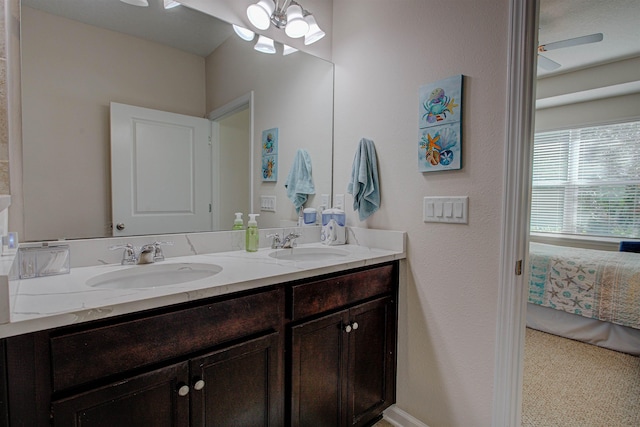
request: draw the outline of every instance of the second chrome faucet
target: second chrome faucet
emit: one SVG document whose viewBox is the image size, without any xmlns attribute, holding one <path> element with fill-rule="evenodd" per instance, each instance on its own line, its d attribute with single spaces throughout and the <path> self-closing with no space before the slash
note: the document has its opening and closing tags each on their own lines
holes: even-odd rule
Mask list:
<svg viewBox="0 0 640 427">
<path fill-rule="evenodd" d="M 269 234 L 267 237 L 273 238 L 272 239 L 271 249 L 278 249 L 283 248 L 281 249 L 293 248 L 297 244 L 295 240 L 303 235 L 299 233 L 292 232 L 287 235 L 281 240 L 280 236 L 277 233 L 273 234 Z"/>
</svg>

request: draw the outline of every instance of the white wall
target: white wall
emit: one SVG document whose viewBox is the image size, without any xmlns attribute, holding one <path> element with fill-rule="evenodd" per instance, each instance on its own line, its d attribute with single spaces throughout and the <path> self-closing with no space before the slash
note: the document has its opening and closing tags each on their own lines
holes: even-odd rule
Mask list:
<svg viewBox="0 0 640 427">
<path fill-rule="evenodd" d="M 489 426 L 491 422 L 500 251 L 501 207 L 505 130 L 509 1 L 484 0 L 451 2 L 410 0 L 398 1 L 351 0 L 334 2 L 333 59 L 336 65 L 334 168 L 334 193 L 346 192 L 354 152 L 361 137 L 368 137 L 375 142 L 378 156 L 382 199 L 382 209 L 361 224 L 351 209 L 347 207 L 348 224 L 372 228 L 408 231 L 408 278 L 401 290 L 399 318 L 398 381 L 397 405 L 430 426 Z M 421 174 L 417 169 L 418 89 L 420 85 L 457 74 L 464 74 L 463 170 Z M 469 225 L 453 225 L 422 222 L 422 197 L 437 196 L 469 196 Z"/>
<path fill-rule="evenodd" d="M 201 117 L 205 115 L 204 72 L 204 58 L 137 38 L 90 26 L 25 7 L 22 11 L 22 35 L 23 153 L 24 233 L 20 234 L 21 241 L 110 236 L 111 211 L 109 144 L 109 105 L 111 101 Z"/>
</svg>

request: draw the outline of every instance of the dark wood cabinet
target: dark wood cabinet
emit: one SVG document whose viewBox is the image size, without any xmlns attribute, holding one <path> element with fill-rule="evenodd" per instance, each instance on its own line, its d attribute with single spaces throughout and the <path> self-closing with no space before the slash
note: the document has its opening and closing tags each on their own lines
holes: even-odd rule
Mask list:
<svg viewBox="0 0 640 427">
<path fill-rule="evenodd" d="M 364 426 L 381 416 L 383 410 L 395 401 L 395 362 L 397 310 L 398 262 L 393 262 L 215 298 L 17 336 L 0 340 L 0 426 L 57 427 L 77 426 L 92 427 L 114 426 L 141 427 L 199 427 Z"/>
<path fill-rule="evenodd" d="M 382 414 L 383 410 L 395 402 L 396 334 L 397 329 L 395 271 L 392 265 L 369 270 L 351 277 L 342 277 L 305 285 L 298 293 L 302 295 L 322 294 L 320 303 L 316 304 L 317 310 L 313 310 L 307 305 L 296 310 L 295 305 L 306 298 L 293 299 L 293 312 L 310 316 L 310 320 L 303 320 L 291 326 L 290 385 L 291 426 L 296 427 L 329 426 L 367 426 Z"/>
<path fill-rule="evenodd" d="M 278 343 L 279 334 L 271 334 L 214 352 L 191 361 L 191 369 L 195 390 L 191 398 L 193 410 L 191 416 L 193 426 L 220 427 L 253 427 L 268 426 L 277 427 L 283 425 L 283 415 L 280 404 L 282 383 L 278 374 L 278 362 L 280 355 Z"/>
<path fill-rule="evenodd" d="M 291 360 L 291 399 L 292 427 L 330 426 L 365 426 L 380 415 L 395 399 L 395 311 L 395 303 L 392 297 L 385 297 L 333 314 L 293 326 L 291 334 L 292 347 Z"/>
<path fill-rule="evenodd" d="M 87 427 L 112 427 L 116 426 L 139 427 L 189 427 L 189 379 L 188 364 L 183 362 L 90 390 L 52 403 L 51 419 L 54 427 L 82 426 Z"/>
<path fill-rule="evenodd" d="M 277 426 L 281 425 L 282 416 L 278 403 L 278 333 L 274 333 L 232 345 L 196 358 L 93 389 L 52 403 L 52 419 L 54 427 L 80 426 L 87 427 L 112 427 L 116 426 L 139 427 L 182 427 Z"/>
</svg>

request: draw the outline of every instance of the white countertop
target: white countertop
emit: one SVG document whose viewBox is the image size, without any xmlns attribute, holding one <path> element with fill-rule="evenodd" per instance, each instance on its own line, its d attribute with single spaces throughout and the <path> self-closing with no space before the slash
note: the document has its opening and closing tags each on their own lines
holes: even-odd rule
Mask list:
<svg viewBox="0 0 640 427">
<path fill-rule="evenodd" d="M 391 232 L 397 242 L 399 233 L 401 243 L 382 249 L 361 243 L 371 243 L 365 232 L 359 232 L 360 244 L 351 244 L 332 247 L 349 252 L 345 257 L 307 261 L 290 261 L 273 258 L 269 256 L 273 249 L 264 248 L 252 253 L 241 250 L 171 257 L 160 263 L 194 263 L 215 264 L 223 268 L 220 272 L 210 277 L 176 285 L 133 289 L 107 289 L 87 286 L 86 281 L 92 277 L 108 272 L 131 268 L 153 268 L 153 266 L 122 266 L 118 264 L 97 265 L 72 268 L 69 274 L 22 280 L 9 281 L 10 295 L 10 313 L 8 323 L 0 325 L 0 338 L 129 313 L 226 294 L 359 267 L 405 258 L 404 232 Z M 327 247 L 318 243 L 301 244 L 300 248 Z M 375 240 L 379 240 L 381 231 L 377 231 Z"/>
</svg>

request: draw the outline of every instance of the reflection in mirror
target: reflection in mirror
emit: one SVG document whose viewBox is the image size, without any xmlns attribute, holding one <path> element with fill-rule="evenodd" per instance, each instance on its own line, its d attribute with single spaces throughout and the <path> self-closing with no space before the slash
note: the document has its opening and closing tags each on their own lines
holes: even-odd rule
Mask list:
<svg viewBox="0 0 640 427">
<path fill-rule="evenodd" d="M 259 227 L 280 227 L 296 220 L 295 209 L 286 196 L 284 182 L 297 149 L 304 148 L 310 153 L 317 197 L 309 197 L 308 206 L 319 205 L 320 194 L 331 194 L 333 64 L 300 52 L 283 57 L 281 44 L 276 55 L 264 55 L 253 50 L 253 43 L 239 39 L 228 24 L 208 22 L 214 18 L 182 6 L 165 11 L 160 0 L 150 0 L 147 8 L 136 7 L 114 0 L 22 0 L 21 33 L 22 76 L 24 229 L 21 238 L 25 241 L 112 236 L 111 172 L 109 104 L 113 102 L 198 117 L 205 117 L 242 97 L 251 97 L 251 105 L 234 112 L 243 114 L 222 117 L 212 125 L 212 211 L 220 215 L 211 221 L 220 225 L 213 230 L 231 230 L 235 211 L 244 212 L 245 222 L 251 206 L 260 214 Z M 278 182 L 263 181 L 260 171 L 262 131 L 278 128 Z M 261 196 L 276 196 L 276 212 L 259 212 Z M 123 27 L 100 28 L 95 22 L 103 26 L 112 23 L 133 25 L 133 33 Z M 184 31 L 199 40 L 181 45 Z M 172 169 L 164 167 L 154 173 L 171 177 Z M 73 18 L 63 16 L 67 9 L 75 11 Z M 212 48 L 199 43 L 215 39 Z M 168 26 L 179 22 L 181 30 Z M 137 20 L 148 18 L 156 20 L 149 23 Z M 157 31 L 160 38 L 148 40 Z"/>
</svg>

